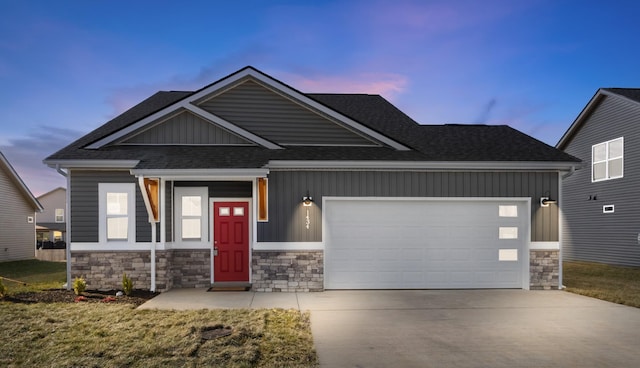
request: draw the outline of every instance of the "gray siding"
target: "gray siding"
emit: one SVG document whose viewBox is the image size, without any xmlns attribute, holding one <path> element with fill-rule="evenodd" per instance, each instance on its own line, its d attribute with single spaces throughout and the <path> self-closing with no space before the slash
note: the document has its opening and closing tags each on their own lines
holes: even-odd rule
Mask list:
<svg viewBox="0 0 640 368">
<path fill-rule="evenodd" d="M 532 216 L 531 241 L 558 241 L 558 211 L 556 206 L 552 205 L 548 208 L 541 208 L 538 204 L 539 198 L 548 192 L 550 196 L 558 198 L 558 172 L 392 172 L 370 171 L 351 172 L 309 171 L 272 171 L 269 175 L 269 223 L 258 223 L 258 240 L 265 242 L 308 241 L 322 241 L 322 218 L 321 209 L 323 196 L 354 196 L 405 197 L 531 197 Z M 308 190 L 315 204 L 311 207 L 302 207 L 301 200 Z M 311 223 L 308 231 L 305 226 L 307 208 L 309 212 Z"/>
<path fill-rule="evenodd" d="M 185 111 L 173 117 L 142 132 L 138 133 L 127 139 L 122 143 L 137 144 L 149 144 L 202 145 L 250 145 L 252 143 L 228 131 L 189 112 Z"/>
<path fill-rule="evenodd" d="M 38 214 L 37 218 L 39 223 L 55 223 L 55 209 L 65 209 L 65 222 L 66 220 L 66 190 L 59 188 L 51 192 L 46 195 L 40 196 L 38 200 L 43 208 L 43 212 Z"/>
<path fill-rule="evenodd" d="M 70 216 L 71 226 L 71 242 L 98 242 L 99 205 L 98 200 L 98 183 L 136 183 L 136 240 L 140 242 L 146 242 L 151 241 L 151 226 L 148 221 L 148 217 L 142 196 L 135 177 L 130 175 L 128 171 L 82 171 L 72 170 L 70 173 L 71 177 L 70 184 L 70 202 L 71 212 Z"/>
<path fill-rule="evenodd" d="M 638 239 L 640 232 L 640 197 L 638 196 L 640 185 L 640 109 L 637 104 L 615 97 L 606 97 L 595 109 L 566 147 L 565 151 L 583 160 L 586 166 L 563 181 L 563 199 L 561 206 L 564 215 L 563 238 L 563 258 L 569 260 L 578 260 L 599 262 L 622 265 L 640 266 L 640 247 Z M 591 146 L 603 142 L 624 136 L 624 178 L 591 183 Z M 615 213 L 603 214 L 602 209 L 603 205 L 615 205 Z"/>
<path fill-rule="evenodd" d="M 36 215 L 34 209 L 16 186 L 3 166 L 0 166 L 0 239 L 2 239 L 2 244 L 0 247 L 0 262 L 6 261 L 30 259 L 35 258 L 35 227 Z M 34 222 L 29 224 L 27 221 L 27 216 L 33 216 Z"/>
<path fill-rule="evenodd" d="M 319 144 L 376 145 L 372 142 L 352 132 L 323 116 L 299 105 L 252 81 L 247 81 L 224 93 L 201 103 L 200 107 L 221 117 L 255 134 L 279 144 Z"/>
</svg>

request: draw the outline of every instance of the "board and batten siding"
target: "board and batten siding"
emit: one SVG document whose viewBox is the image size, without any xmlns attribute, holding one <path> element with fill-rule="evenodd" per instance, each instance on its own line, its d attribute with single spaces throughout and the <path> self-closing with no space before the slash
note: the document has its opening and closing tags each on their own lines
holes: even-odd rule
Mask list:
<svg viewBox="0 0 640 368">
<path fill-rule="evenodd" d="M 373 146 L 375 143 L 341 126 L 325 117 L 302 106 L 280 95 L 253 81 L 248 80 L 221 94 L 200 103 L 200 107 L 264 138 L 279 144 L 312 144 L 347 145 L 362 145 Z"/>
<path fill-rule="evenodd" d="M 252 143 L 220 127 L 197 116 L 190 112 L 184 111 L 144 131 L 138 133 L 134 133 L 131 137 L 122 142 L 126 144 L 158 144 L 181 145 L 251 145 Z"/>
<path fill-rule="evenodd" d="M 561 205 L 563 216 L 563 258 L 567 260 L 592 261 L 619 265 L 640 266 L 640 108 L 637 104 L 615 96 L 605 98 L 597 105 L 565 148 L 566 152 L 583 160 L 585 166 L 563 181 L 563 201 Z M 591 150 L 593 145 L 614 139 L 624 137 L 624 173 L 622 178 L 595 182 L 591 182 Z M 603 213 L 603 205 L 615 205 L 615 213 Z"/>
<path fill-rule="evenodd" d="M 544 209 L 539 206 L 539 198 L 546 194 L 558 199 L 558 184 L 559 176 L 557 172 L 396 172 L 374 171 L 280 171 L 272 170 L 269 175 L 269 222 L 258 224 L 258 242 L 322 242 L 322 196 L 334 196 L 357 197 L 363 196 L 380 197 L 531 197 L 531 241 L 558 242 L 558 210 L 556 204 Z M 302 198 L 308 191 L 314 202 L 311 207 L 302 207 Z M 306 229 L 307 210 L 309 210 L 310 229 Z"/>
<path fill-rule="evenodd" d="M 98 183 L 135 183 L 136 199 L 136 242 L 151 242 L 151 226 L 148 221 L 148 216 L 136 178 L 127 171 L 106 171 L 70 170 L 70 200 L 71 242 L 98 242 L 99 209 Z"/>
<path fill-rule="evenodd" d="M 31 259 L 35 258 L 35 232 L 36 214 L 34 209 L 28 202 L 4 169 L 0 166 L 0 239 L 2 239 L 2 244 L 0 247 L 0 262 L 18 260 Z M 34 220 L 33 223 L 28 223 L 27 216 L 32 216 Z"/>
</svg>

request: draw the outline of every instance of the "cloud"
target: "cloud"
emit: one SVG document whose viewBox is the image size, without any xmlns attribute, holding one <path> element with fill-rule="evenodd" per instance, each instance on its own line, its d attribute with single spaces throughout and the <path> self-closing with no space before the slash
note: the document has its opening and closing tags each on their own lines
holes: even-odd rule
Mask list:
<svg viewBox="0 0 640 368">
<path fill-rule="evenodd" d="M 408 84 L 408 77 L 399 74 L 389 73 L 363 73 L 346 76 L 328 75 L 320 75 L 313 77 L 307 77 L 302 75 L 282 73 L 282 79 L 295 88 L 307 93 L 350 93 L 379 94 L 390 100 L 392 100 L 405 91 Z"/>
<path fill-rule="evenodd" d="M 43 159 L 54 153 L 58 150 L 85 133 L 79 131 L 68 129 L 42 125 L 38 127 L 37 131 L 31 132 L 28 136 L 9 140 L 9 144 L 5 145 L 0 145 L 0 149 L 20 176 L 27 186 L 35 196 L 45 193 L 57 187 L 66 187 L 66 179 L 54 170 L 46 166 L 42 163 Z"/>
</svg>

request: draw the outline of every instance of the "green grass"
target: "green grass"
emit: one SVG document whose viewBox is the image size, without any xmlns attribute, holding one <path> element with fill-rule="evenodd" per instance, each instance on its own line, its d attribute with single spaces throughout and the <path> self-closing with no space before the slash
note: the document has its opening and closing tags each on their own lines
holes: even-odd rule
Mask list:
<svg viewBox="0 0 640 368">
<path fill-rule="evenodd" d="M 35 291 L 47 289 L 61 288 L 66 281 L 66 263 L 62 262 L 51 262 L 35 260 L 25 260 L 21 261 L 4 262 L 0 263 L 0 277 L 8 278 L 14 280 L 20 281 L 20 283 L 10 281 L 6 279 L 2 280 L 3 284 L 7 287 L 9 294 L 28 291 Z"/>
<path fill-rule="evenodd" d="M 221 367 L 317 367 L 317 361 L 310 330 L 309 313 L 283 309 L 174 311 L 136 310 L 132 306 L 107 304 L 22 304 L 0 303 L 0 342 L 0 366 L 31 367 L 196 367 L 204 366 Z M 234 332 L 229 336 L 210 340 L 202 339 L 202 329 L 220 324 L 231 327 Z"/>
<path fill-rule="evenodd" d="M 616 303 L 640 308 L 640 267 L 631 267 L 613 266 L 604 264 L 584 262 L 565 262 L 563 264 L 563 284 L 567 287 L 567 291 L 600 299 Z"/>
</svg>

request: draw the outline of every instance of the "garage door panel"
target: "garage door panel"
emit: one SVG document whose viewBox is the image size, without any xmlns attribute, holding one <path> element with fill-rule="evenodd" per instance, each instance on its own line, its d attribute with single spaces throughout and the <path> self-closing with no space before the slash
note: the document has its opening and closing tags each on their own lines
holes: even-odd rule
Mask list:
<svg viewBox="0 0 640 368">
<path fill-rule="evenodd" d="M 327 201 L 325 208 L 325 289 L 358 288 L 521 288 L 524 266 L 521 254 L 526 245 L 524 237 L 528 230 L 528 207 L 526 201 L 459 201 L 358 200 L 350 201 Z M 516 249 L 516 261 L 499 261 L 499 249 Z M 514 206 L 519 217 L 500 217 L 498 209 L 500 205 Z M 500 227 L 511 227 L 507 234 L 518 234 L 516 239 L 499 239 Z"/>
</svg>

